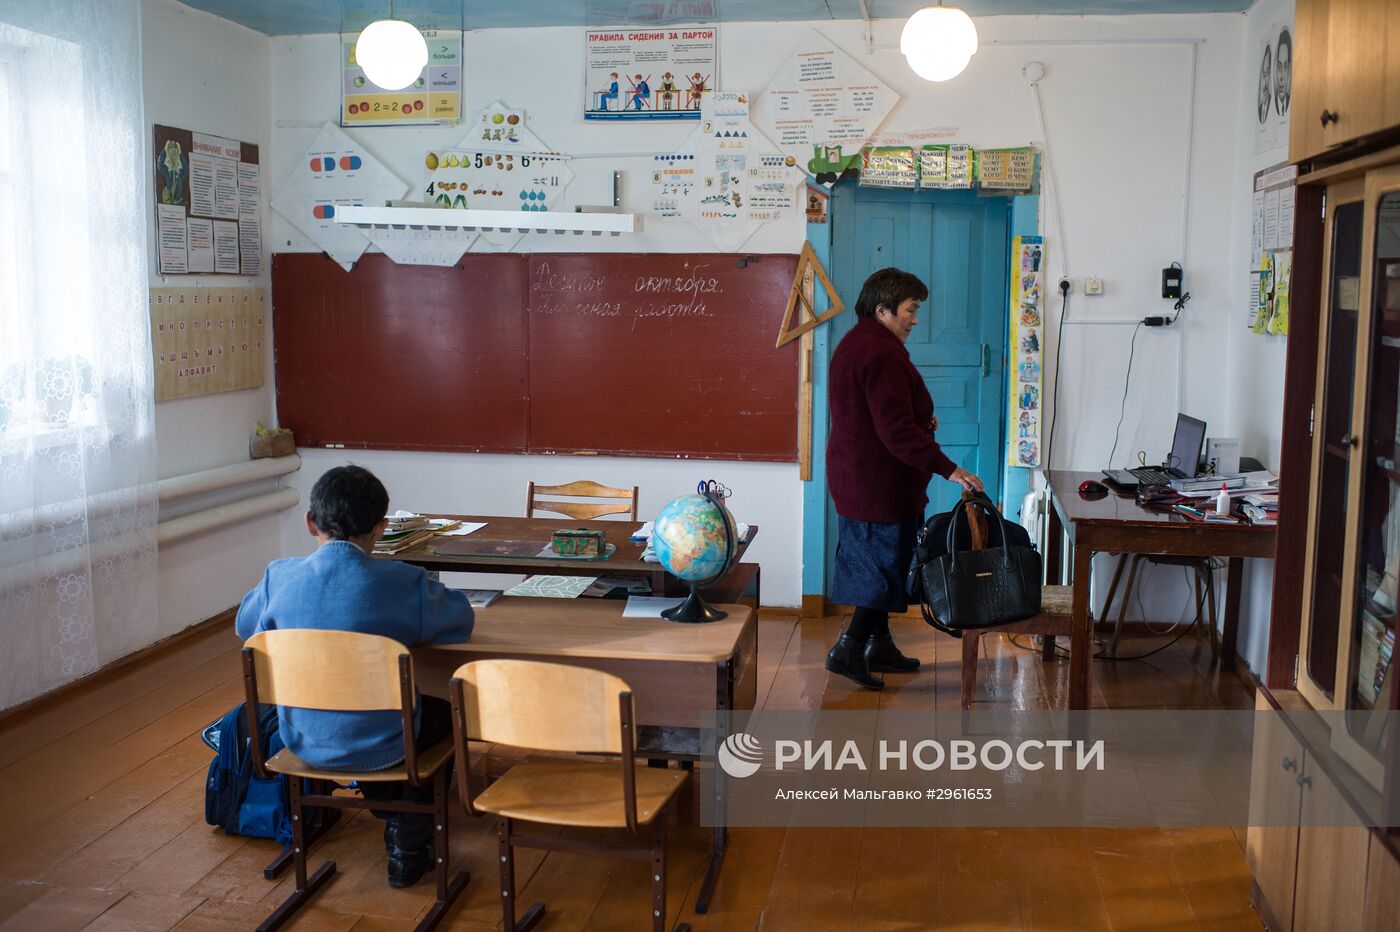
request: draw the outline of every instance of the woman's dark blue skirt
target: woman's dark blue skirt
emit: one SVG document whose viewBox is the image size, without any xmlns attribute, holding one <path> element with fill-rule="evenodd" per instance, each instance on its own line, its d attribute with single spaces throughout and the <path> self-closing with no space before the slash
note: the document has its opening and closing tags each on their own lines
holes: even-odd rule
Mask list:
<svg viewBox="0 0 1400 932">
<path fill-rule="evenodd" d="M 906 578 L 913 556 L 917 532 L 923 521 L 917 518 L 901 523 L 877 523 L 854 520 L 838 515 L 838 541 L 830 600 L 836 603 L 869 608 L 877 611 L 902 612 L 908 608 Z"/>
</svg>

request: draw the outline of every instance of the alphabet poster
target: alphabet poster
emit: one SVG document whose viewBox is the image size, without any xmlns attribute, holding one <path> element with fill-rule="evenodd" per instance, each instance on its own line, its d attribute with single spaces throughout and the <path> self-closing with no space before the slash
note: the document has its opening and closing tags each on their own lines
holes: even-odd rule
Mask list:
<svg viewBox="0 0 1400 932">
<path fill-rule="evenodd" d="M 717 84 L 716 30 L 712 27 L 683 26 L 645 30 L 620 28 L 587 32 L 584 119 L 592 121 L 700 120 L 702 103 Z"/>
<path fill-rule="evenodd" d="M 1044 325 L 1042 311 L 1044 248 L 1041 236 L 1018 236 L 1013 240 L 1012 296 L 1010 306 L 1010 358 L 1012 366 L 1008 448 L 1008 461 L 1011 466 L 1032 467 L 1040 464 L 1041 458 Z"/>
<path fill-rule="evenodd" d="M 159 288 L 150 290 L 149 299 L 156 402 L 258 387 L 264 380 L 266 296 L 262 288 Z"/>
</svg>

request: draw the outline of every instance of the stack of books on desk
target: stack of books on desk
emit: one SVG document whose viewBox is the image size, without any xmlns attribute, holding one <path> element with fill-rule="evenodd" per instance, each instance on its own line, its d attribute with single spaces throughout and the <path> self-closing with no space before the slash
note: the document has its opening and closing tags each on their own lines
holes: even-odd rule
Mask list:
<svg viewBox="0 0 1400 932">
<path fill-rule="evenodd" d="M 383 536 L 375 543 L 374 554 L 395 554 L 413 547 L 431 538 L 436 534 L 459 527 L 460 522 L 454 520 L 441 518 L 430 518 L 420 515 L 402 512 L 388 516 L 389 523 Z"/>
</svg>

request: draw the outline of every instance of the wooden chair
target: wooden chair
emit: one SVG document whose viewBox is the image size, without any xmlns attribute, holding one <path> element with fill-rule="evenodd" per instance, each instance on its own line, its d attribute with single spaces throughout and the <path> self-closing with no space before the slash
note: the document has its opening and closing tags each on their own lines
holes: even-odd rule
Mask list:
<svg viewBox="0 0 1400 932">
<path fill-rule="evenodd" d="M 1044 661 L 1054 658 L 1056 636 L 1070 636 L 1072 623 L 1072 586 L 1042 586 L 1041 613 L 1033 617 L 992 627 L 962 630 L 962 645 L 960 707 L 967 711 L 971 706 L 976 685 L 979 644 L 982 636 L 993 634 L 1025 634 L 1042 636 L 1041 656 Z M 980 549 L 986 546 L 987 528 L 985 516 L 980 510 L 968 509 L 969 521 L 973 549 Z M 971 493 L 963 492 L 965 500 Z"/>
<path fill-rule="evenodd" d="M 514 850 L 517 846 L 577 852 L 591 852 L 649 861 L 652 880 L 652 930 L 660 932 L 667 927 L 665 810 L 690 775 L 683 770 L 651 769 L 636 762 L 633 699 L 629 685 L 614 675 L 586 668 L 545 662 L 500 659 L 474 661 L 458 668 L 449 684 L 461 801 L 469 813 L 487 812 L 496 815 L 504 932 L 526 932 L 542 918 L 545 906 L 537 901 L 517 920 L 515 907 Z M 617 762 L 528 755 L 480 793 L 470 769 L 467 743 L 471 739 L 542 751 L 573 754 L 619 755 Z M 635 842 L 611 840 L 590 841 L 571 836 L 520 833 L 514 825 L 518 821 L 603 830 L 624 828 Z M 649 825 L 650 842 L 636 836 Z M 674 932 L 689 932 L 689 924 L 681 923 Z"/>
<path fill-rule="evenodd" d="M 416 752 L 413 723 L 415 695 L 411 659 L 406 647 L 390 638 L 346 631 L 304 629 L 269 630 L 250 637 L 241 651 L 252 758 L 257 776 L 267 779 L 269 771 L 289 776 L 296 888 L 258 928 L 262 932 L 280 928 L 335 873 L 335 861 L 326 861 L 308 879 L 305 828 L 307 808 L 328 807 L 432 813 L 435 823 L 437 897 L 434 905 L 416 927 L 418 932 L 435 929 L 468 881 L 468 872 L 460 872 L 448 883 L 448 778 L 453 747 L 450 737 L 421 753 Z M 258 703 L 332 711 L 399 711 L 403 725 L 404 762 L 396 767 L 372 771 L 327 771 L 306 764 L 286 749 L 264 761 L 257 719 Z M 431 804 L 371 801 L 355 796 L 335 796 L 327 792 L 303 793 L 302 779 L 323 783 L 346 782 L 407 781 L 417 788 L 431 780 L 434 798 Z"/>
<path fill-rule="evenodd" d="M 1198 643 L 1202 633 L 1203 614 L 1208 612 L 1210 645 L 1213 657 L 1219 654 L 1214 573 L 1210 557 L 1122 553 L 1119 557 L 1104 604 L 1104 615 L 1108 615 L 1125 568 L 1131 560 L 1127 581 L 1121 599 L 1111 641 L 1107 650 L 1107 656 L 1116 658 L 1126 616 L 1141 564 L 1145 561 L 1153 565 L 1181 566 L 1194 574 L 1196 601 L 1196 614 L 1195 621 Z"/>
<path fill-rule="evenodd" d="M 623 514 L 629 515 L 632 521 L 638 521 L 638 486 L 633 486 L 630 490 L 605 486 L 588 480 L 582 480 L 561 485 L 547 486 L 530 482 L 527 489 L 526 518 L 534 518 L 536 510 L 565 515 L 578 520 L 591 520 L 599 517 Z M 572 498 L 594 499 L 596 501 L 560 501 L 551 499 L 541 500 L 538 495 L 561 496 Z"/>
</svg>

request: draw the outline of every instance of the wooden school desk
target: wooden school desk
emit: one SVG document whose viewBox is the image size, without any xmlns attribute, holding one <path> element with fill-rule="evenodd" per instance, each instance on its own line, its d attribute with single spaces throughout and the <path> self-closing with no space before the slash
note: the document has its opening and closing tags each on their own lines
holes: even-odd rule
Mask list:
<svg viewBox="0 0 1400 932">
<path fill-rule="evenodd" d="M 1046 472 L 1052 501 L 1047 551 L 1048 579 L 1057 581 L 1061 567 L 1060 530 L 1067 532 L 1072 548 L 1073 617 L 1071 638 L 1070 709 L 1089 709 L 1092 660 L 1089 610 L 1091 561 L 1094 552 L 1189 556 L 1215 556 L 1228 558 L 1224 627 L 1221 640 L 1222 665 L 1226 669 L 1233 668 L 1235 662 L 1243 557 L 1274 558 L 1275 527 L 1243 524 L 1210 524 L 1192 521 L 1182 515 L 1139 508 L 1134 495 L 1112 492 L 1098 498 L 1085 498 L 1077 490 L 1084 480 L 1104 481 L 1102 474 L 1053 470 Z"/>
<path fill-rule="evenodd" d="M 439 515 L 470 523 L 483 523 L 487 525 L 464 537 L 437 537 L 396 554 L 376 556 L 410 563 L 434 572 L 462 572 L 586 576 L 609 575 L 646 575 L 655 594 L 660 595 L 674 590 L 678 595 L 682 590 L 658 564 L 642 561 L 644 543 L 630 540 L 630 535 L 640 527 L 639 523 L 624 521 L 577 521 L 564 516 L 545 518 L 451 515 Z M 432 548 L 436 543 L 453 540 L 536 540 L 548 545 L 552 531 L 565 528 L 584 528 L 604 531 L 608 542 L 617 548 L 606 560 L 587 560 L 553 557 L 524 559 L 474 555 L 437 555 Z M 735 561 L 737 565 L 758 533 L 758 525 L 749 525 L 745 540 L 739 541 Z M 754 563 L 756 605 L 761 605 L 761 569 Z"/>
<path fill-rule="evenodd" d="M 638 756 L 693 761 L 709 755 L 712 746 L 701 728 L 703 713 L 718 710 L 753 710 L 757 692 L 757 625 L 754 610 L 742 604 L 722 604 L 728 616 L 721 621 L 703 624 L 677 624 L 657 618 L 622 618 L 625 601 L 613 599 L 564 599 L 502 597 L 487 608 L 478 610 L 471 640 L 466 644 L 416 646 L 412 649 L 416 682 L 422 693 L 446 698 L 449 678 L 460 665 L 473 660 L 503 658 L 540 660 L 584 666 L 609 672 L 625 680 L 633 690 L 637 721 Z M 728 844 L 722 797 L 717 803 L 713 847 L 708 870 L 695 904 L 697 913 L 706 912 Z M 715 770 L 717 793 L 723 796 L 723 774 Z"/>
</svg>

